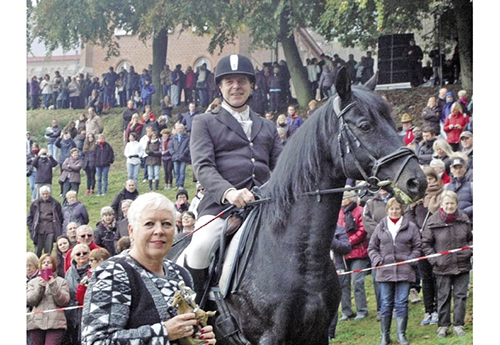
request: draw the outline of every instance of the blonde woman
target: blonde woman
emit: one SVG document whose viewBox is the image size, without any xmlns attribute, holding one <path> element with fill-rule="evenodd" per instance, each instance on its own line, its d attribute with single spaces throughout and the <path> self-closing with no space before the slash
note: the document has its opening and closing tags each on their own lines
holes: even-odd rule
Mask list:
<svg viewBox="0 0 500 345">
<path fill-rule="evenodd" d="M 438 159 L 442 160 L 445 164 L 445 170 L 449 175 L 450 173 L 450 158 L 451 156 L 454 152 L 450 144 L 444 139 L 440 137 L 437 137 L 433 144 L 433 152 L 434 150 L 432 157 L 434 159 Z"/>
</svg>

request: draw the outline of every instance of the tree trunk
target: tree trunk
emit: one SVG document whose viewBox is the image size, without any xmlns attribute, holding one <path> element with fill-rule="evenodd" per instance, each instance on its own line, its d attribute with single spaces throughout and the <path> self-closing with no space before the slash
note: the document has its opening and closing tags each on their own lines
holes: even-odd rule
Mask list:
<svg viewBox="0 0 500 345">
<path fill-rule="evenodd" d="M 472 69 L 473 63 L 472 59 L 473 55 L 473 46 L 472 29 L 473 25 L 472 4 L 471 0 L 454 0 L 453 2 L 456 19 L 456 23 L 458 35 L 459 53 L 462 88 L 468 91 L 469 95 L 472 94 L 473 86 L 473 76 Z"/>
<path fill-rule="evenodd" d="M 153 107 L 160 106 L 163 95 L 162 86 L 160 83 L 160 73 L 163 69 L 166 62 L 167 49 L 168 43 L 168 36 L 167 29 L 165 28 L 159 31 L 153 38 L 152 50 L 153 54 L 153 67 L 152 76 L 153 84 L 156 90 L 156 91 L 152 98 L 152 103 Z"/>
<path fill-rule="evenodd" d="M 288 66 L 298 102 L 300 107 L 306 107 L 312 98 L 311 92 L 310 92 L 306 68 L 303 66 L 297 46 L 293 34 L 281 40 L 281 41 L 286 61 Z"/>
<path fill-rule="evenodd" d="M 280 24 L 280 41 L 282 45 L 285 57 L 295 91 L 297 100 L 300 107 L 306 107 L 313 97 L 310 92 L 306 67 L 303 64 L 300 58 L 300 54 L 293 34 L 290 29 L 286 19 L 287 15 L 287 10 L 285 10 L 281 13 Z"/>
</svg>

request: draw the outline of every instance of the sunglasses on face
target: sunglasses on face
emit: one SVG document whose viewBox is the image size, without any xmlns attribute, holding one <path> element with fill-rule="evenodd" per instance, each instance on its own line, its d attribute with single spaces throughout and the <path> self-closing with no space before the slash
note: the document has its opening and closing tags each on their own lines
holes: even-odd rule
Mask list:
<svg viewBox="0 0 500 345">
<path fill-rule="evenodd" d="M 80 235 L 81 238 L 87 238 L 85 237 L 89 238 L 93 237 L 93 234 L 83 234 L 85 235 Z"/>
<path fill-rule="evenodd" d="M 76 256 L 83 256 L 81 255 L 85 256 L 89 254 L 88 252 L 78 252 L 80 253 L 75 253 Z"/>
</svg>

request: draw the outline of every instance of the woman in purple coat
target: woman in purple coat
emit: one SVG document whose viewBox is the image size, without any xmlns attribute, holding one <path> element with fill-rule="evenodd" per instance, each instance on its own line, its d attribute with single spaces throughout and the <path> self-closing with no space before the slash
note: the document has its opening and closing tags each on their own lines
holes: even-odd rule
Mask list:
<svg viewBox="0 0 500 345">
<path fill-rule="evenodd" d="M 386 205 L 387 217 L 383 218 L 376 228 L 369 242 L 368 251 L 373 266 L 381 266 L 418 258 L 421 254 L 421 239 L 418 227 L 403 215 L 403 206 L 394 198 L 390 198 Z M 390 331 L 393 309 L 396 313 L 397 338 L 400 344 L 409 344 L 406 335 L 406 331 L 408 319 L 408 299 L 411 283 L 416 281 L 416 274 L 415 267 L 419 263 L 415 262 L 410 264 L 394 265 L 379 268 L 375 279 L 379 282 L 381 298 L 381 308 L 380 312 L 381 318 L 381 340 L 380 345 L 390 344 Z"/>
<path fill-rule="evenodd" d="M 76 147 L 70 150 L 70 156 L 65 160 L 61 166 L 62 170 L 59 180 L 63 187 L 62 191 L 63 197 L 63 207 L 67 202 L 66 197 L 66 193 L 71 190 L 75 191 L 78 194 L 80 182 L 81 182 L 80 175 L 80 171 L 83 167 L 83 161 L 79 155 L 78 150 Z"/>
<path fill-rule="evenodd" d="M 31 109 L 36 109 L 39 107 L 40 103 L 40 85 L 36 76 L 33 76 L 30 83 L 29 88 L 29 90 L 32 102 L 31 101 L 32 105 Z"/>
</svg>

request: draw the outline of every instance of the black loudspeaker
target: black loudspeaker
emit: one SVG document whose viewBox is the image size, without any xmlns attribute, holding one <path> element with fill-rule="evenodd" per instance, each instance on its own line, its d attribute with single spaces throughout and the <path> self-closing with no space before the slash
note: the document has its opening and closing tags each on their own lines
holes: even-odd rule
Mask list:
<svg viewBox="0 0 500 345">
<path fill-rule="evenodd" d="M 410 40 L 414 39 L 414 33 L 409 34 L 397 34 L 380 36 L 378 40 L 378 70 L 379 74 L 378 79 L 378 84 L 388 84 L 410 82 L 408 75 L 405 60 L 403 56 L 404 51 L 409 45 Z"/>
</svg>

